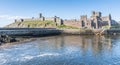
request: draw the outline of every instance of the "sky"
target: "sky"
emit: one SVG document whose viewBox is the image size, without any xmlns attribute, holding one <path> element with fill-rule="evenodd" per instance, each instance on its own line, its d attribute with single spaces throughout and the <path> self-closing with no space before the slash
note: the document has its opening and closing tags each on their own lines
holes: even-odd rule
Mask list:
<svg viewBox="0 0 120 65">
<path fill-rule="evenodd" d="M 88 15 L 88 19 L 90 16 L 92 11 L 98 11 L 102 12 L 102 15 L 105 16 L 109 15 L 110 14 L 112 15 L 112 19 L 117 20 L 115 21 L 120 21 L 120 4 L 119 6 L 120 0 L 0 0 L 0 27 L 4 27 L 4 26 L 14 22 L 15 19 L 26 18 L 39 17 L 39 13 L 41 13 L 46 17 L 51 17 L 56 15 L 57 16 L 61 17 L 63 19 L 79 19 L 81 15 Z"/>
</svg>

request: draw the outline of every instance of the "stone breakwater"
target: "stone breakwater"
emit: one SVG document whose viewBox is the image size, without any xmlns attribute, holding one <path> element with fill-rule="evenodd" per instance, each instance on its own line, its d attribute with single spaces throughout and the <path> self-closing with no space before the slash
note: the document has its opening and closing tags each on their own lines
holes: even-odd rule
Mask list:
<svg viewBox="0 0 120 65">
<path fill-rule="evenodd" d="M 1 34 L 4 35 L 2 34 L 7 35 L 22 36 L 45 36 L 52 35 L 67 34 L 72 34 L 87 35 L 99 35 L 104 34 L 102 35 L 106 34 L 104 35 L 111 34 L 120 34 L 120 29 L 111 29 L 113 30 L 109 29 L 108 30 L 100 29 L 94 29 L 92 30 L 88 29 L 84 30 L 78 29 L 63 29 L 49 28 L 0 28 L 0 36 Z"/>
<path fill-rule="evenodd" d="M 60 34 L 61 32 L 61 31 L 54 28 L 1 28 L 0 30 L 0 34 L 12 35 L 19 36 L 42 36 L 51 35 Z"/>
<path fill-rule="evenodd" d="M 115 35 L 120 34 L 120 29 L 83 29 L 85 30 L 81 29 L 62 29 L 61 32 L 62 30 L 61 34 L 69 34 L 82 35 Z"/>
</svg>

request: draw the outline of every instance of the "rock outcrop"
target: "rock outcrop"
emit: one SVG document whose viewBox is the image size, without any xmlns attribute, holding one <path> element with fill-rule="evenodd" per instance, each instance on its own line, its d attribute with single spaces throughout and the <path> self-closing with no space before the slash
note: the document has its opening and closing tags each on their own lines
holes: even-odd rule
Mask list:
<svg viewBox="0 0 120 65">
<path fill-rule="evenodd" d="M 10 37 L 7 35 L 0 35 L 0 45 L 6 43 L 16 42 L 17 40 L 14 38 Z"/>
</svg>

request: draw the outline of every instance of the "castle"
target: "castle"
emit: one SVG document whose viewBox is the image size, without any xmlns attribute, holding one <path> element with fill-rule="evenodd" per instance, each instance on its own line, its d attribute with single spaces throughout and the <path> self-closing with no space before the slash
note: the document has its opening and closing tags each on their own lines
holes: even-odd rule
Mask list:
<svg viewBox="0 0 120 65">
<path fill-rule="evenodd" d="M 64 25 L 71 26 L 79 28 L 86 28 L 99 29 L 103 27 L 103 26 L 107 26 L 111 27 L 111 23 L 112 21 L 110 13 L 108 16 L 102 16 L 102 13 L 101 12 L 97 12 L 93 11 L 91 16 L 89 17 L 91 18 L 87 18 L 87 15 L 85 15 L 81 16 L 79 20 L 74 19 L 72 20 L 64 20 L 59 17 L 56 16 L 52 17 L 46 17 L 42 16 L 42 13 L 39 14 L 39 18 L 35 18 L 33 17 L 29 19 L 25 19 L 15 20 L 15 22 L 19 22 L 30 21 L 40 20 L 41 21 L 46 21 L 47 20 L 52 21 L 56 23 L 56 27 L 58 25 Z"/>
</svg>

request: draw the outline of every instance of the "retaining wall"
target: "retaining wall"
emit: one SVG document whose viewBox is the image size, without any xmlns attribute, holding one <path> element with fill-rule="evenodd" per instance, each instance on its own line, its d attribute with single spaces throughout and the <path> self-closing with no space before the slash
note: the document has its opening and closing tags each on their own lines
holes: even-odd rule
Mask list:
<svg viewBox="0 0 120 65">
<path fill-rule="evenodd" d="M 0 28 L 0 34 L 13 35 L 27 35 L 25 36 L 29 35 L 28 36 L 41 35 L 47 35 L 60 34 L 61 32 L 61 31 L 54 28 Z"/>
<path fill-rule="evenodd" d="M 78 29 L 63 29 L 49 28 L 0 28 L 0 35 L 3 34 L 10 35 L 14 35 L 27 36 L 36 36 L 49 35 L 63 34 L 73 34 L 86 35 L 93 35 L 97 33 L 100 33 L 101 34 L 100 32 L 103 30 L 100 30 L 97 32 L 94 30 L 82 30 L 82 31 Z M 110 30 L 104 30 L 102 34 L 116 34 L 120 34 L 120 29 L 114 29 Z"/>
</svg>

